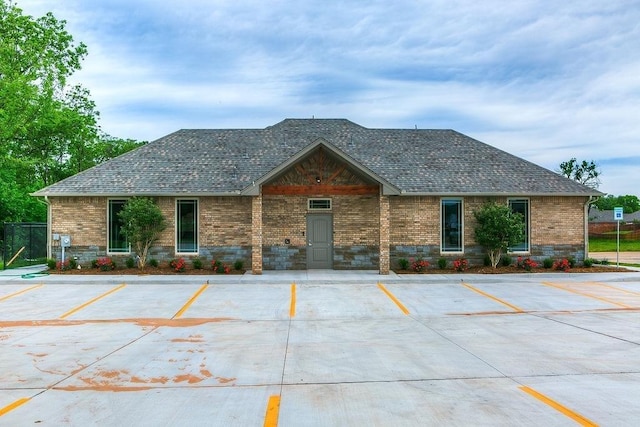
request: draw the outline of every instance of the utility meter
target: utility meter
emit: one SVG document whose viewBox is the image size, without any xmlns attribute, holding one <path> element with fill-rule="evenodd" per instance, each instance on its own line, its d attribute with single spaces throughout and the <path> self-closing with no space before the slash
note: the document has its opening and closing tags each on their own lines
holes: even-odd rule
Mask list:
<svg viewBox="0 0 640 427">
<path fill-rule="evenodd" d="M 71 245 L 71 240 L 70 236 L 66 235 L 62 236 L 61 237 L 61 246 L 64 247 L 70 247 Z"/>
</svg>

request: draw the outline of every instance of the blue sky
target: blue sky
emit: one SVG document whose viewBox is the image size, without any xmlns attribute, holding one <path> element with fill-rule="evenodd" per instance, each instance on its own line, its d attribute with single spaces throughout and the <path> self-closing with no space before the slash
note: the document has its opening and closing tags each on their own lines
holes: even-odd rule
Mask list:
<svg viewBox="0 0 640 427">
<path fill-rule="evenodd" d="M 151 141 L 181 128 L 263 128 L 287 118 L 346 118 L 370 128 L 451 128 L 553 170 L 570 157 L 595 161 L 602 171 L 600 190 L 609 194 L 640 194 L 640 0 L 533 0 L 529 1 L 475 0 L 316 1 L 128 0 L 15 0 L 27 15 L 40 16 L 49 11 L 65 21 L 75 40 L 86 43 L 90 53 L 73 79 L 89 89 L 100 113 L 102 129 L 113 136 Z"/>
</svg>

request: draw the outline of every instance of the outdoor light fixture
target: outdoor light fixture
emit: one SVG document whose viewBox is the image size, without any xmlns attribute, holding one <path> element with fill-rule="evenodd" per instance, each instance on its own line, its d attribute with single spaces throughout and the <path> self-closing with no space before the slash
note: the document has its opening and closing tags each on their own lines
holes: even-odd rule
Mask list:
<svg viewBox="0 0 640 427">
<path fill-rule="evenodd" d="M 316 181 L 318 184 L 321 183 L 321 179 L 318 175 L 316 178 Z"/>
</svg>

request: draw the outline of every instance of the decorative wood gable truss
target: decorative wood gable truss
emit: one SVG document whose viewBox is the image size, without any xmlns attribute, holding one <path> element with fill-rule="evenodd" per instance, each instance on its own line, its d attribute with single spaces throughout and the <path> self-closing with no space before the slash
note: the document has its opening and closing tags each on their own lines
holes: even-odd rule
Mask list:
<svg viewBox="0 0 640 427">
<path fill-rule="evenodd" d="M 251 188 L 243 192 L 248 195 L 257 195 L 257 188 L 261 185 L 263 195 L 307 195 L 311 196 L 348 195 L 378 195 L 382 192 L 388 194 L 399 194 L 399 190 L 349 158 L 333 146 L 322 139 L 320 139 L 265 176 Z"/>
<path fill-rule="evenodd" d="M 295 165 L 282 175 L 263 185 L 262 190 L 263 195 L 376 195 L 380 192 L 378 183 L 364 177 L 354 171 L 348 164 L 327 152 L 321 145 L 306 158 Z"/>
</svg>

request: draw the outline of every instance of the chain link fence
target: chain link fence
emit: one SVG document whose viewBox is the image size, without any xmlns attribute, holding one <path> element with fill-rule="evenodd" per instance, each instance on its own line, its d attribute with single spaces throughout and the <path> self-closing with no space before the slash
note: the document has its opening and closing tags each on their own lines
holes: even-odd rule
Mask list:
<svg viewBox="0 0 640 427">
<path fill-rule="evenodd" d="M 46 263 L 47 249 L 47 223 L 4 223 L 1 248 L 2 248 L 3 269 L 31 265 Z"/>
</svg>

